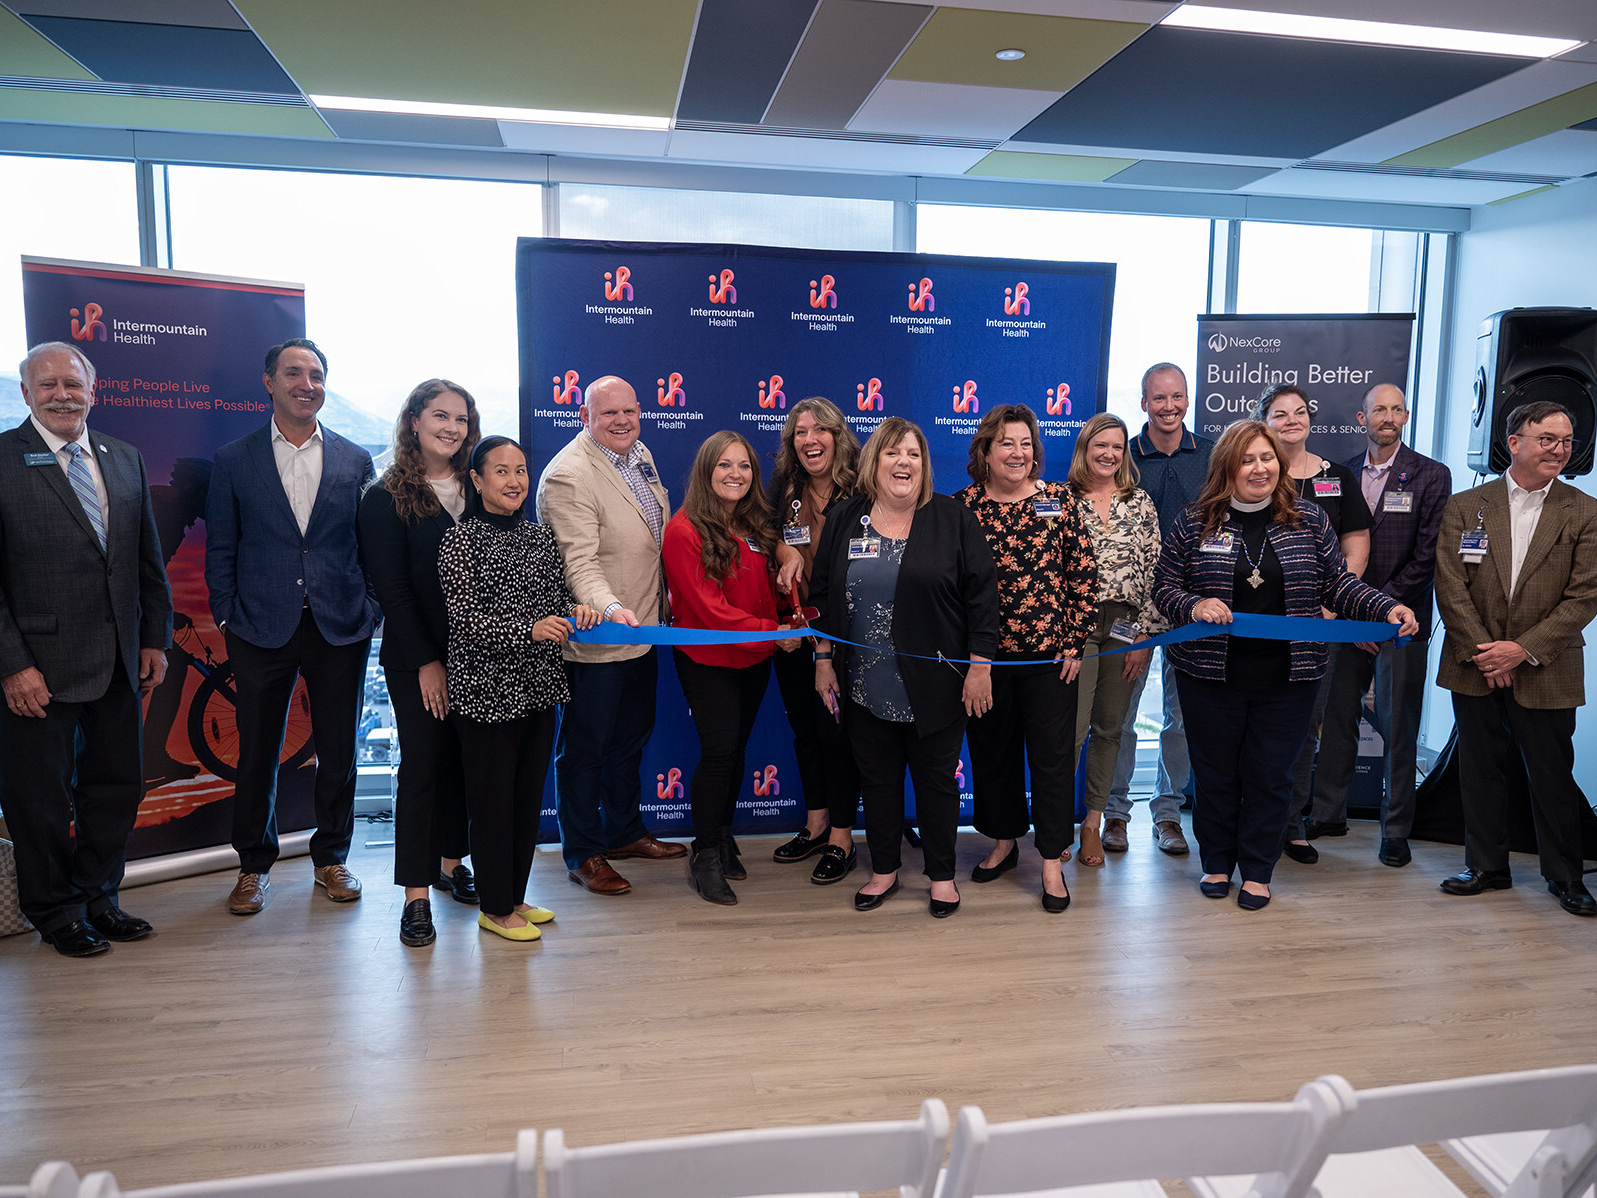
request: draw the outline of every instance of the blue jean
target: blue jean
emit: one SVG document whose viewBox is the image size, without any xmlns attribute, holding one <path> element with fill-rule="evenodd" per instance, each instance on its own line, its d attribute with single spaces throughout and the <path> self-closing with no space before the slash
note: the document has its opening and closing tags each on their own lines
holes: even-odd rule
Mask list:
<svg viewBox="0 0 1597 1198">
<path fill-rule="evenodd" d="M 557 812 L 562 840 L 562 853 L 569 869 L 575 869 L 588 858 L 633 843 L 647 835 L 640 814 L 642 752 L 654 729 L 658 658 L 652 648 L 642 656 L 618 662 L 565 662 L 572 697 L 562 710 L 555 750 Z"/>
<path fill-rule="evenodd" d="M 1163 726 L 1160 738 L 1160 755 L 1156 791 L 1149 799 L 1152 823 L 1178 822 L 1191 772 L 1185 728 L 1175 679 L 1177 674 L 1162 648 L 1160 652 L 1163 692 Z M 1105 817 L 1129 820 L 1132 808 L 1129 787 L 1136 760 L 1137 735 L 1135 725 L 1141 697 L 1148 675 L 1146 670 L 1135 684 L 1122 728 L 1114 778 L 1106 802 Z"/>
</svg>

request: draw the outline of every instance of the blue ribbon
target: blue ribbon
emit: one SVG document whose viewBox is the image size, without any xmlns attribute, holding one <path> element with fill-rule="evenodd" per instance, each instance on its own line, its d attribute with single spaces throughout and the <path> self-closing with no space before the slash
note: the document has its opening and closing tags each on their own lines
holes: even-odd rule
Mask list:
<svg viewBox="0 0 1597 1198">
<path fill-rule="evenodd" d="M 1096 658 L 1221 635 L 1235 635 L 1253 639 L 1338 643 L 1379 642 L 1395 639 L 1400 646 L 1410 638 L 1397 636 L 1398 625 L 1382 622 L 1328 620 L 1318 617 L 1298 617 L 1235 613 L 1230 625 L 1196 621 L 1151 638 L 1089 655 Z M 570 637 L 572 643 L 599 645 L 704 646 L 772 642 L 811 634 L 810 630 L 756 631 L 730 631 L 650 625 L 634 627 L 607 621 L 589 630 L 575 630 Z M 969 659 L 902 653 L 898 656 L 972 665 Z M 1000 665 L 1033 665 L 1054 663 L 1054 658 L 992 663 Z M 870 647 L 832 635 L 827 640 L 859 648 Z"/>
</svg>

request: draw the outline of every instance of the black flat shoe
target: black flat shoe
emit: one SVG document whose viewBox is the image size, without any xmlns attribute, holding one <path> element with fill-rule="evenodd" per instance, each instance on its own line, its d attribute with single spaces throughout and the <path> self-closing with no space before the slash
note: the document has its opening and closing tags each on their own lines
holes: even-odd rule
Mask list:
<svg viewBox="0 0 1597 1198">
<path fill-rule="evenodd" d="M 441 872 L 433 884 L 434 888 L 449 892 L 455 901 L 468 905 L 478 905 L 480 901 L 472 871 L 463 864 L 455 867 L 447 877 Z"/>
<path fill-rule="evenodd" d="M 1348 835 L 1348 825 L 1346 821 L 1321 821 L 1310 819 L 1307 824 L 1305 831 L 1305 839 L 1312 840 L 1322 837 L 1339 837 Z"/>
<path fill-rule="evenodd" d="M 1569 913 L 1580 916 L 1597 916 L 1597 901 L 1590 893 L 1582 881 L 1562 882 L 1548 880 L 1548 890 L 1557 897 L 1562 908 Z"/>
<path fill-rule="evenodd" d="M 400 939 L 402 944 L 409 947 L 422 947 L 432 944 L 437 937 L 432 918 L 429 899 L 423 898 L 409 901 L 403 909 L 400 925 Z"/>
<path fill-rule="evenodd" d="M 1319 853 L 1312 845 L 1298 844 L 1288 841 L 1283 847 L 1283 854 L 1295 862 L 1302 864 L 1313 864 L 1319 861 Z"/>
<path fill-rule="evenodd" d="M 1444 879 L 1440 884 L 1440 890 L 1451 895 L 1464 896 L 1478 895 L 1486 890 L 1506 890 L 1512 887 L 1510 870 L 1481 870 L 1467 868 L 1460 873 Z"/>
<path fill-rule="evenodd" d="M 1271 902 L 1271 895 L 1261 895 L 1238 889 L 1237 905 L 1242 909 L 1252 911 L 1261 910 Z"/>
<path fill-rule="evenodd" d="M 144 939 L 153 934 L 153 926 L 143 919 L 134 917 L 114 906 L 89 917 L 87 922 L 107 940 L 118 942 L 130 942 Z"/>
<path fill-rule="evenodd" d="M 1378 855 L 1380 863 L 1393 867 L 1404 867 L 1412 861 L 1412 855 L 1406 838 L 1382 838 Z"/>
<path fill-rule="evenodd" d="M 1065 896 L 1058 897 L 1048 894 L 1045 889 L 1041 895 L 1041 904 L 1044 911 L 1050 913 L 1060 913 L 1064 911 L 1070 906 L 1071 898 L 1067 887 Z"/>
<path fill-rule="evenodd" d="M 828 844 L 827 832 L 823 832 L 818 836 L 812 838 L 806 830 L 800 830 L 794 837 L 777 848 L 773 854 L 773 860 L 780 864 L 798 863 L 824 851 Z"/>
<path fill-rule="evenodd" d="M 867 894 L 862 891 L 856 893 L 854 897 L 854 906 L 857 911 L 870 911 L 878 908 L 899 889 L 899 882 L 896 876 L 893 882 L 886 891 L 879 894 Z"/>
<path fill-rule="evenodd" d="M 932 897 L 929 900 L 929 912 L 932 917 L 940 919 L 946 918 L 957 912 L 961 904 L 961 900 L 957 898 L 951 901 L 943 900 Z"/>
<path fill-rule="evenodd" d="M 109 941 L 83 921 L 73 921 L 48 933 L 40 932 L 41 938 L 63 956 L 72 957 L 87 957 L 107 952 L 111 948 Z"/>
<path fill-rule="evenodd" d="M 1222 899 L 1228 896 L 1231 886 L 1230 879 L 1218 881 L 1200 881 L 1199 886 L 1200 892 L 1206 897 L 1213 899 Z"/>
<path fill-rule="evenodd" d="M 851 844 L 847 851 L 835 845 L 827 844 L 823 846 L 821 854 L 812 871 L 811 882 L 818 885 L 829 885 L 840 881 L 856 867 L 858 859 L 857 847 Z"/>
<path fill-rule="evenodd" d="M 996 866 L 986 867 L 979 863 L 972 869 L 971 880 L 977 883 L 986 883 L 997 879 L 1004 873 L 1017 867 L 1019 858 L 1018 841 Z"/>
</svg>

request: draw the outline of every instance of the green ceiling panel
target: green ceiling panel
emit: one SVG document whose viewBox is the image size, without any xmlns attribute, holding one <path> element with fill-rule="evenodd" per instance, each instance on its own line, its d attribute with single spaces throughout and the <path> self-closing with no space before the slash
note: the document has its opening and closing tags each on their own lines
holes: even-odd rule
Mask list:
<svg viewBox="0 0 1597 1198">
<path fill-rule="evenodd" d="M 1555 190 L 1556 185 L 1546 185 L 1488 202 L 1488 206 L 1496 206 L 1505 204 L 1550 190 Z"/>
<path fill-rule="evenodd" d="M 1064 92 L 1075 86 L 1149 28 L 1146 24 L 944 7 L 939 7 L 902 55 L 888 76 L 895 79 Z M 997 51 L 1011 48 L 1024 50 L 1027 57 L 1010 63 L 995 59 Z"/>
<path fill-rule="evenodd" d="M 1138 160 L 1132 159 L 995 150 L 966 171 L 966 175 L 1059 182 L 1101 182 L 1134 164 Z"/>
<path fill-rule="evenodd" d="M 47 123 L 82 124 L 131 129 L 174 130 L 285 136 L 330 137 L 334 135 L 313 109 L 272 105 L 83 94 L 23 88 L 0 88 L 0 119 Z"/>
<path fill-rule="evenodd" d="M 10 10 L 0 7 L 0 75 L 79 80 L 93 80 L 97 77 L 58 48 Z"/>
<path fill-rule="evenodd" d="M 1567 128 L 1597 117 L 1597 84 L 1590 84 L 1387 160 L 1388 165 L 1447 169 Z"/>
<path fill-rule="evenodd" d="M 443 5 L 435 0 L 388 0 L 381 4 L 329 4 L 324 0 L 238 0 L 237 7 L 299 86 L 312 94 L 662 116 L 672 116 L 693 31 L 696 0 L 499 0 L 467 0 Z"/>
</svg>

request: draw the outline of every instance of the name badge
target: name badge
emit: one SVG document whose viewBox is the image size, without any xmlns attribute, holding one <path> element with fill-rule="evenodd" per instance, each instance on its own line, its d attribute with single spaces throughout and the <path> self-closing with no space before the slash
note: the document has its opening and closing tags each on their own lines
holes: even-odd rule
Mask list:
<svg viewBox="0 0 1597 1198">
<path fill-rule="evenodd" d="M 790 525 L 783 526 L 783 535 L 784 543 L 790 546 L 807 545 L 811 542 L 810 524 L 799 525 Z"/>
<path fill-rule="evenodd" d="M 1140 633 L 1139 625 L 1131 621 L 1116 619 L 1112 624 L 1109 635 L 1111 639 L 1127 643 L 1135 641 Z"/>
<path fill-rule="evenodd" d="M 1465 562 L 1471 564 L 1479 564 L 1488 552 L 1488 536 L 1483 530 L 1475 530 L 1462 532 L 1459 553 Z"/>
<path fill-rule="evenodd" d="M 1200 552 L 1217 554 L 1224 553 L 1229 553 L 1233 550 L 1234 538 L 1232 533 L 1221 533 L 1205 538 L 1200 544 Z"/>
<path fill-rule="evenodd" d="M 1036 517 L 1059 517 L 1062 513 L 1061 502 L 1057 499 L 1035 499 L 1032 504 Z"/>
<path fill-rule="evenodd" d="M 1413 492 L 1390 492 L 1383 495 L 1382 508 L 1383 513 L 1394 513 L 1407 514 L 1413 511 Z"/>
<path fill-rule="evenodd" d="M 58 459 L 54 453 L 46 451 L 25 453 L 24 458 L 25 466 L 36 467 L 58 465 Z"/>
<path fill-rule="evenodd" d="M 757 554 L 762 552 L 756 542 L 751 538 L 746 538 L 744 542 L 751 551 Z"/>
<path fill-rule="evenodd" d="M 875 537 L 850 538 L 848 552 L 848 560 L 867 559 L 874 559 L 880 556 L 881 540 Z"/>
<path fill-rule="evenodd" d="M 646 461 L 639 463 L 639 469 L 646 480 L 652 483 L 656 483 L 659 481 L 657 473 L 653 465 Z"/>
<path fill-rule="evenodd" d="M 1318 498 L 1333 498 L 1340 497 L 1341 493 L 1340 480 L 1335 478 L 1316 478 L 1313 483 L 1314 495 Z"/>
</svg>

